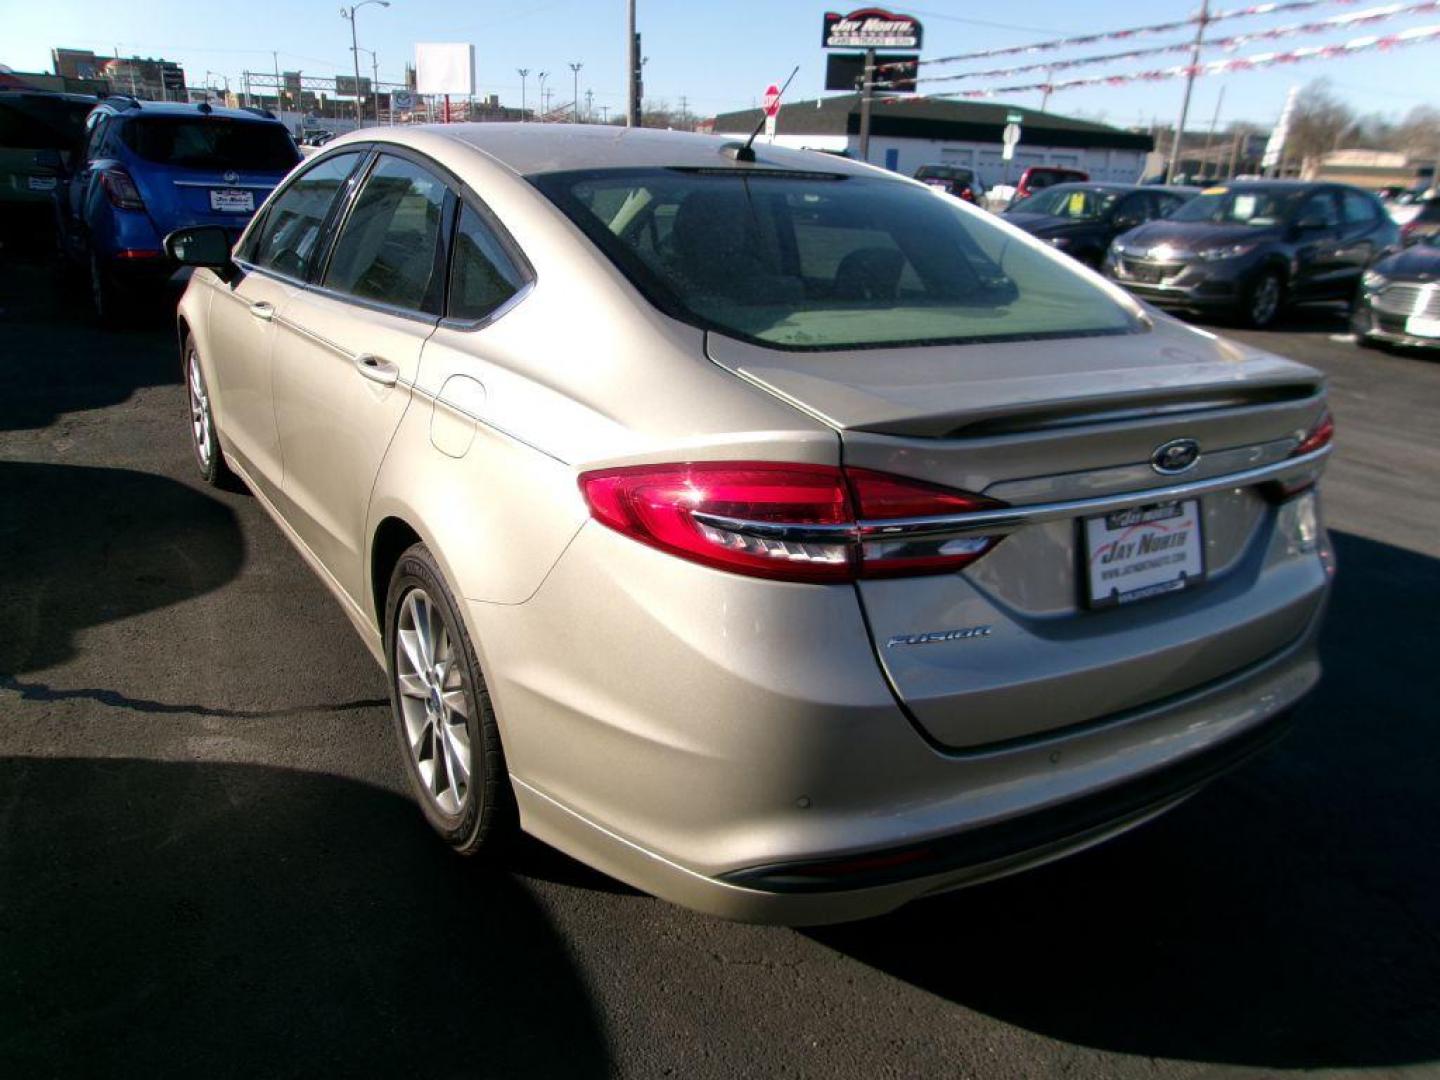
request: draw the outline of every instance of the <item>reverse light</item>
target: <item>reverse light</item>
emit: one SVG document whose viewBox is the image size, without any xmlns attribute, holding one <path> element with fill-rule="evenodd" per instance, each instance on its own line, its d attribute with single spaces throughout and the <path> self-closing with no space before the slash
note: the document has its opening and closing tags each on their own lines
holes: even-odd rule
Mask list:
<svg viewBox="0 0 1440 1080">
<path fill-rule="evenodd" d="M 764 462 L 706 462 L 600 470 L 581 474 L 579 484 L 595 520 L 631 538 L 674 555 L 733 572 L 788 581 L 837 582 L 860 578 L 953 572 L 978 559 L 997 543 L 1001 537 L 926 535 L 935 518 L 1004 506 L 998 502 L 959 491 L 872 470 Z"/>
<path fill-rule="evenodd" d="M 101 171 L 97 174 L 102 188 L 112 206 L 122 209 L 144 210 L 143 200 L 129 173 L 122 168 L 113 167 Z"/>
</svg>

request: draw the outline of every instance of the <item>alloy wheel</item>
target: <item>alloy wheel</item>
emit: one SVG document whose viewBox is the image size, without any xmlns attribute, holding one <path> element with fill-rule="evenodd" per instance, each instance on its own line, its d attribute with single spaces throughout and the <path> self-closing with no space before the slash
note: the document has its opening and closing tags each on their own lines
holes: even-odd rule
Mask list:
<svg viewBox="0 0 1440 1080">
<path fill-rule="evenodd" d="M 202 469 L 209 470 L 214 454 L 214 441 L 209 402 L 199 366 L 197 354 L 192 351 L 189 356 L 188 369 L 188 385 L 192 422 L 192 431 L 196 453 Z"/>
<path fill-rule="evenodd" d="M 1257 284 L 1251 300 L 1251 319 L 1256 326 L 1264 326 L 1274 319 L 1280 305 L 1281 288 L 1279 279 L 1272 273 L 1264 276 Z"/>
<path fill-rule="evenodd" d="M 469 709 L 457 648 L 436 605 L 424 589 L 412 588 L 400 602 L 395 639 L 396 688 L 405 729 L 405 740 L 428 798 L 444 815 L 453 816 L 460 814 L 470 793 L 473 761 L 468 721 Z"/>
</svg>

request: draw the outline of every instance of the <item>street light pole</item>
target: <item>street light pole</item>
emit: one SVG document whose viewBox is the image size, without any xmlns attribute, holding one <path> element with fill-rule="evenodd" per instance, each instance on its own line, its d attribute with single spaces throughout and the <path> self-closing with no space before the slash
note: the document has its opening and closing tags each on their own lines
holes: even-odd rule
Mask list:
<svg viewBox="0 0 1440 1080">
<path fill-rule="evenodd" d="M 356 28 L 356 11 L 369 4 L 378 4 L 383 7 L 390 6 L 390 0 L 361 0 L 361 2 L 347 7 L 341 6 L 340 14 L 350 22 L 352 35 L 352 56 L 354 63 L 355 91 L 355 112 L 357 127 L 363 124 L 362 99 L 360 89 L 359 51 Z M 378 103 L 377 105 L 377 124 L 378 122 Z M 372 85 L 372 95 L 374 90 Z"/>
<path fill-rule="evenodd" d="M 627 69 L 627 94 L 626 127 L 641 127 L 641 105 L 638 92 L 640 66 L 639 47 L 636 31 L 636 0 L 628 0 Z"/>
<path fill-rule="evenodd" d="M 527 121 L 526 102 L 526 79 L 529 73 L 530 69 L 526 68 L 516 68 L 517 72 L 520 76 L 522 81 L 522 99 L 521 122 Z"/>
<path fill-rule="evenodd" d="M 544 83 L 549 74 L 547 71 L 540 71 L 538 75 L 540 106 L 542 121 L 546 110 L 545 91 Z"/>
<path fill-rule="evenodd" d="M 572 72 L 573 80 L 572 117 L 573 122 L 579 123 L 579 114 L 578 73 L 583 66 L 583 63 L 577 62 L 571 62 L 568 66 Z"/>
</svg>

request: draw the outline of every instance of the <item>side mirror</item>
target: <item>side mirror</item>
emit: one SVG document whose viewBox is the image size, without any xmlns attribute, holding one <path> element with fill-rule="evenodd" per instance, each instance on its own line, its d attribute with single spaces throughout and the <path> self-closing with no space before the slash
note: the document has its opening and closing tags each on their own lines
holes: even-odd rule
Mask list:
<svg viewBox="0 0 1440 1080">
<path fill-rule="evenodd" d="M 36 167 L 46 169 L 58 174 L 65 172 L 65 162 L 59 150 L 51 148 L 36 150 L 33 155 L 33 163 Z"/>
<path fill-rule="evenodd" d="M 222 280 L 229 282 L 236 273 L 236 267 L 232 260 L 230 239 L 225 229 L 217 225 L 201 225 L 182 228 L 169 233 L 164 240 L 164 248 L 168 256 L 180 265 L 196 267 L 207 267 L 215 270 Z"/>
</svg>

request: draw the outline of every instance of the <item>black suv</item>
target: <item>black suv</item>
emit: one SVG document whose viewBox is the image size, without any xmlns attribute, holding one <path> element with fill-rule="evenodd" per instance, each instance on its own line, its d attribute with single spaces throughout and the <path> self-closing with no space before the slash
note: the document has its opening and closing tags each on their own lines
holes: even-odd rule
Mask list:
<svg viewBox="0 0 1440 1080">
<path fill-rule="evenodd" d="M 1164 188 L 1104 183 L 1065 183 L 1049 187 L 1011 206 L 1004 214 L 1005 219 L 1093 268 L 1099 268 L 1115 236 L 1156 219 L 1169 217 L 1198 191 L 1193 188 Z"/>
<path fill-rule="evenodd" d="M 1111 247 L 1103 268 L 1107 276 L 1157 306 L 1234 315 L 1252 327 L 1269 326 L 1286 303 L 1353 299 L 1365 267 L 1399 244 L 1399 229 L 1372 194 L 1344 185 L 1283 181 L 1252 181 L 1207 188 L 1169 217 L 1122 234 Z"/>
</svg>

